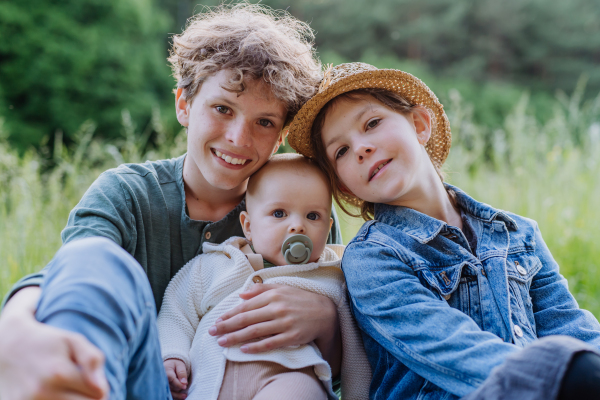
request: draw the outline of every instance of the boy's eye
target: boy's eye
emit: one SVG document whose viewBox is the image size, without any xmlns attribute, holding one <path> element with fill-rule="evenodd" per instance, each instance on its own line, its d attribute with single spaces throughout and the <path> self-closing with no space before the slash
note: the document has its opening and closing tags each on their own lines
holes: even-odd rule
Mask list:
<svg viewBox="0 0 600 400">
<path fill-rule="evenodd" d="M 315 212 L 311 212 L 307 214 L 307 219 L 312 220 L 318 220 L 319 218 L 319 214 Z"/>
<path fill-rule="evenodd" d="M 378 124 L 380 121 L 380 119 L 373 119 L 367 123 L 367 129 L 369 129 L 373 128 L 378 125 Z"/>
<path fill-rule="evenodd" d="M 264 127 L 274 126 L 274 125 L 270 120 L 266 119 L 260 119 L 259 122 L 260 125 Z"/>
<path fill-rule="evenodd" d="M 220 106 L 216 106 L 217 111 L 223 114 L 225 114 L 229 113 L 230 109 L 228 107 L 219 105 Z"/>
<path fill-rule="evenodd" d="M 276 218 L 283 218 L 285 216 L 285 212 L 282 210 L 276 210 L 271 214 Z"/>
<path fill-rule="evenodd" d="M 343 147 L 339 149 L 335 156 L 335 159 L 337 159 L 344 155 L 347 151 L 348 149 L 347 147 Z"/>
</svg>

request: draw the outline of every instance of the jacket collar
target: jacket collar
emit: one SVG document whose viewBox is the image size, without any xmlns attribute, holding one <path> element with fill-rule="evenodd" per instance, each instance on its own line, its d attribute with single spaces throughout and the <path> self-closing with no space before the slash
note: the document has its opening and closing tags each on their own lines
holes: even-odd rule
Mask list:
<svg viewBox="0 0 600 400">
<path fill-rule="evenodd" d="M 376 203 L 374 208 L 375 220 L 382 222 L 400 229 L 404 233 L 422 243 L 426 243 L 434 239 L 438 234 L 446 232 L 448 228 L 446 223 L 415 210 L 407 207 Z M 476 201 L 461 190 L 454 186 L 445 183 L 445 188 L 453 190 L 456 194 L 456 199 L 458 204 L 462 211 L 477 219 L 490 223 L 497 219 L 503 221 L 510 229 L 515 230 L 519 229 L 516 222 L 509 216 L 504 211 L 496 209 L 484 203 Z"/>
</svg>

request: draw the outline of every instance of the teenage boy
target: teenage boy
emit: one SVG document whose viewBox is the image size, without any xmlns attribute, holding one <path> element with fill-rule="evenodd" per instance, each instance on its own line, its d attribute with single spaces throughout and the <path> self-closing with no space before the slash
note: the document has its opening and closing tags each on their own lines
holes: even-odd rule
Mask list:
<svg viewBox="0 0 600 400">
<path fill-rule="evenodd" d="M 285 123 L 311 95 L 320 79 L 320 64 L 315 60 L 310 27 L 283 12 L 277 14 L 259 5 L 222 6 L 196 17 L 182 34 L 174 37 L 170 61 L 177 81 L 176 102 L 177 119 L 188 131 L 188 154 L 172 160 L 123 165 L 100 176 L 72 211 L 62 235 L 64 245 L 44 270 L 19 281 L 11 292 L 0 319 L 0 399 L 32 399 L 169 398 L 169 391 L 158 345 L 155 304 L 160 305 L 167 284 L 182 265 L 201 252 L 203 242 L 220 243 L 232 236 L 243 236 L 239 220 L 249 175 L 259 169 L 283 142 Z M 335 306 L 327 297 L 281 285 L 257 285 L 240 296 L 248 301 L 223 316 L 209 332 L 223 337 L 220 343 L 226 347 L 261 337 L 265 338 L 248 346 L 249 353 L 314 341 L 336 375 L 339 369 L 339 339 L 338 318 Z M 333 228 L 329 242 L 341 243 L 338 229 Z"/>
</svg>

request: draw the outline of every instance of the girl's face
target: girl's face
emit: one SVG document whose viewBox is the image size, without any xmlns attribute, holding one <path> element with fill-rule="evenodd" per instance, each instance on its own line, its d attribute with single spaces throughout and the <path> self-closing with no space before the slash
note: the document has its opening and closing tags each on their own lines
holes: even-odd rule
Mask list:
<svg viewBox="0 0 600 400">
<path fill-rule="evenodd" d="M 322 138 L 327 156 L 344 186 L 357 197 L 366 201 L 376 203 L 398 204 L 418 199 L 421 193 L 421 184 L 432 166 L 424 146 L 430 135 L 429 118 L 427 113 L 403 115 L 388 108 L 368 94 L 353 99 L 341 98 L 327 112 L 322 130 Z"/>
</svg>

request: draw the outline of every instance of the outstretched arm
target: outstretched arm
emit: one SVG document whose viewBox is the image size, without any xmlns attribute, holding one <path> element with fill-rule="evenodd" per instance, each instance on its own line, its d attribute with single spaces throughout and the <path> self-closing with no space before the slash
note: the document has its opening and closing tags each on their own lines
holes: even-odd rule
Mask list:
<svg viewBox="0 0 600 400">
<path fill-rule="evenodd" d="M 7 303 L 0 317 L 0 382 L 0 398 L 4 400 L 25 400 L 37 398 L 59 398 L 83 400 L 108 398 L 108 384 L 104 375 L 104 358 L 103 353 L 81 335 L 59 329 L 37 322 L 34 316 L 41 289 L 37 287 L 29 287 L 21 290 Z"/>
<path fill-rule="evenodd" d="M 287 346 L 304 344 L 314 341 L 325 359 L 330 365 L 334 376 L 339 374 L 341 355 L 341 339 L 339 327 L 339 319 L 336 307 L 330 299 L 321 295 L 284 285 L 270 284 L 256 284 L 239 296 L 247 301 L 222 315 L 215 325 L 208 330 L 212 336 L 223 335 L 217 342 L 222 346 L 227 347 L 261 337 L 268 338 L 242 346 L 241 350 L 248 353 L 256 353 Z"/>
</svg>

